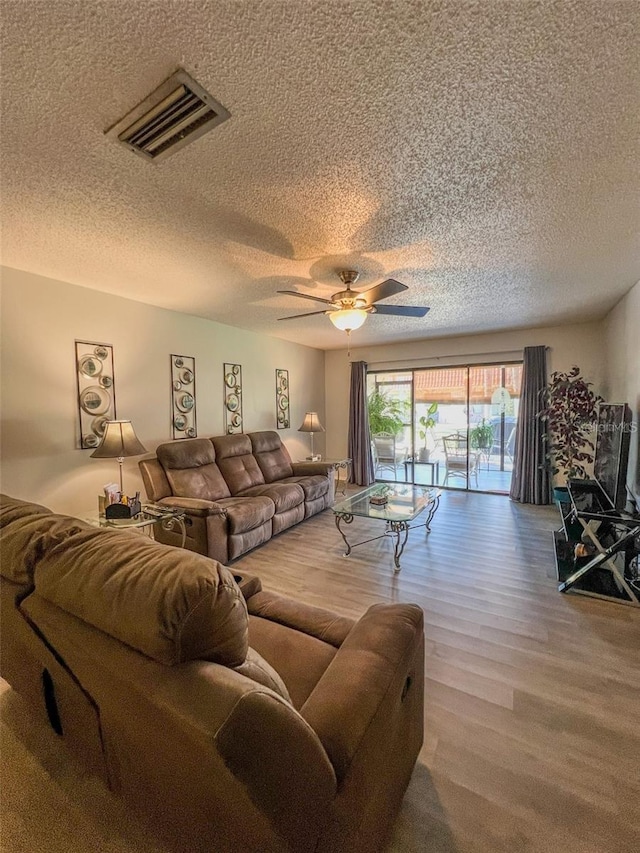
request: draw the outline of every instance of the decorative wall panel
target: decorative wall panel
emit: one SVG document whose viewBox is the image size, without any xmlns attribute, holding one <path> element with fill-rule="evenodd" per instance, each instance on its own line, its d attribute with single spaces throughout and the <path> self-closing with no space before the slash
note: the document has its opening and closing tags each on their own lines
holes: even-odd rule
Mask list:
<svg viewBox="0 0 640 853">
<path fill-rule="evenodd" d="M 96 448 L 100 444 L 103 437 L 107 421 L 116 419 L 113 345 L 82 341 L 75 341 L 75 347 L 80 437 L 79 448 L 84 449 Z"/>
<path fill-rule="evenodd" d="M 170 357 L 171 361 L 172 427 L 172 434 L 174 439 L 194 438 L 197 436 L 195 358 L 191 357 L 172 354 Z"/>
<path fill-rule="evenodd" d="M 224 384 L 225 430 L 227 434 L 235 434 L 243 432 L 242 380 L 242 366 L 238 364 L 224 363 Z"/>
<path fill-rule="evenodd" d="M 289 389 L 289 379 L 288 370 L 280 369 L 276 369 L 276 420 L 278 429 L 286 429 L 290 428 L 290 412 Z"/>
</svg>

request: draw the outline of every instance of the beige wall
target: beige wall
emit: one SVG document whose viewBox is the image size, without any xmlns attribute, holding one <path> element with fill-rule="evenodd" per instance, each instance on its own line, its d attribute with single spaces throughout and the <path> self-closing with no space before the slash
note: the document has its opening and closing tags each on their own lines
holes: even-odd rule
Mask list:
<svg viewBox="0 0 640 853">
<path fill-rule="evenodd" d="M 521 358 L 524 346 L 545 345 L 549 347 L 548 360 L 549 370 L 566 370 L 575 364 L 579 365 L 585 377 L 593 383 L 596 391 L 600 391 L 605 384 L 603 332 L 601 323 L 584 323 L 575 325 L 541 328 L 450 338 L 443 338 L 374 347 L 352 348 L 350 360 L 346 350 L 326 352 L 326 404 L 327 454 L 331 457 L 346 454 L 347 446 L 350 361 L 363 360 L 376 369 L 399 369 L 403 367 L 434 367 L 465 363 L 478 363 Z"/>
<path fill-rule="evenodd" d="M 303 459 L 309 452 L 308 436 L 297 432 L 306 410 L 317 410 L 324 421 L 324 353 L 318 350 L 8 268 L 2 270 L 1 293 L 2 360 L 0 378 L 2 413 L 0 485 L 3 491 L 20 498 L 39 501 L 59 511 L 82 515 L 93 511 L 101 485 L 117 478 L 117 461 L 90 459 L 91 451 L 76 449 L 78 434 L 77 394 L 74 361 L 75 339 L 111 343 L 114 347 L 117 416 L 132 419 L 138 436 L 150 452 L 160 443 L 171 439 L 170 412 L 169 354 L 174 353 L 196 357 L 197 423 L 199 436 L 219 434 L 224 430 L 222 400 L 223 362 L 242 363 L 245 431 L 275 428 L 275 368 L 289 369 L 291 392 L 291 428 L 280 433 L 294 459 Z M 125 460 L 125 489 L 130 493 L 141 488 L 136 458 Z M 324 454 L 324 435 L 317 435 L 316 449 Z"/>
<path fill-rule="evenodd" d="M 634 431 L 631 436 L 629 471 L 629 484 L 640 500 L 640 455 L 639 450 L 640 434 L 640 283 L 639 281 L 607 316 L 603 324 L 606 358 L 606 390 L 604 396 L 609 402 L 625 402 L 629 404 L 633 415 Z"/>
<path fill-rule="evenodd" d="M 103 483 L 116 478 L 117 462 L 90 459 L 90 451 L 76 450 L 78 426 L 74 364 L 74 339 L 93 340 L 114 344 L 116 391 L 119 417 L 131 417 L 141 440 L 151 452 L 159 442 L 170 440 L 169 353 L 179 353 L 196 357 L 198 433 L 202 436 L 223 432 L 222 365 L 225 360 L 243 364 L 245 430 L 272 429 L 275 425 L 275 367 L 290 370 L 292 429 L 280 432 L 294 460 L 309 454 L 308 437 L 296 432 L 306 410 L 317 410 L 326 427 L 326 434 L 316 436 L 316 449 L 330 457 L 346 455 L 347 443 L 350 364 L 346 350 L 321 351 L 49 279 L 5 268 L 1 280 L 2 335 L 1 392 L 2 414 L 0 488 L 16 496 L 43 502 L 60 511 L 82 514 L 93 510 L 94 498 Z M 628 401 L 637 421 L 640 404 L 640 287 L 638 283 L 601 323 L 580 324 L 352 349 L 351 360 L 363 360 L 377 368 L 424 367 L 518 358 L 526 345 L 548 345 L 550 370 L 564 370 L 577 363 L 598 392 L 611 401 Z M 135 459 L 124 461 L 127 491 L 141 488 Z M 640 494 L 637 432 L 632 439 L 632 471 Z"/>
</svg>

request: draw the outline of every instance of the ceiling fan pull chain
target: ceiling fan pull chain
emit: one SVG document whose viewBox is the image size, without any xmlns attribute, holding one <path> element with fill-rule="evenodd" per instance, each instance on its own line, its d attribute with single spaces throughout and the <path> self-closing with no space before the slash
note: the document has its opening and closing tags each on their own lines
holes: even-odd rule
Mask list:
<svg viewBox="0 0 640 853">
<path fill-rule="evenodd" d="M 346 332 L 348 340 L 348 351 L 347 355 L 349 359 L 351 354 L 350 349 L 350 340 L 351 330 L 347 328 Z"/>
</svg>

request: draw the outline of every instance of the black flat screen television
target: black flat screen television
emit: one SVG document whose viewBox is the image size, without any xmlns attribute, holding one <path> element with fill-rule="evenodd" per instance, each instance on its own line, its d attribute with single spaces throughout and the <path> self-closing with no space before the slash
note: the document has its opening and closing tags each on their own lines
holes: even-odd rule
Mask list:
<svg viewBox="0 0 640 853">
<path fill-rule="evenodd" d="M 622 511 L 626 502 L 626 484 L 629 455 L 631 412 L 626 404 L 599 403 L 598 408 L 594 465 L 594 478 L 615 508 Z"/>
</svg>

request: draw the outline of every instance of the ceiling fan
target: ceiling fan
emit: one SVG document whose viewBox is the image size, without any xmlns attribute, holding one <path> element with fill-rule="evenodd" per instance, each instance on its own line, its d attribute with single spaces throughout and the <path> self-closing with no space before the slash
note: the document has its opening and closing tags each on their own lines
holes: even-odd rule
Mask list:
<svg viewBox="0 0 640 853">
<path fill-rule="evenodd" d="M 359 274 L 357 270 L 344 270 L 337 272 L 346 289 L 333 294 L 329 299 L 313 296 L 290 290 L 281 290 L 277 292 L 323 303 L 330 307 L 323 310 L 280 318 L 278 320 L 290 320 L 324 313 L 337 328 L 348 333 L 362 326 L 369 314 L 381 314 L 422 318 L 429 312 L 429 307 L 386 305 L 377 305 L 379 301 L 407 290 L 407 286 L 390 278 L 364 291 L 351 290 L 351 285 L 357 281 Z"/>
</svg>

